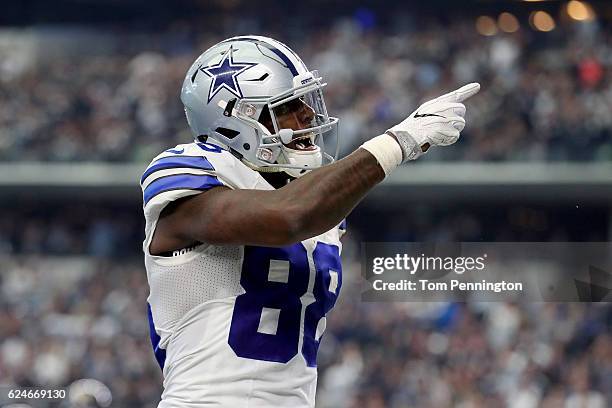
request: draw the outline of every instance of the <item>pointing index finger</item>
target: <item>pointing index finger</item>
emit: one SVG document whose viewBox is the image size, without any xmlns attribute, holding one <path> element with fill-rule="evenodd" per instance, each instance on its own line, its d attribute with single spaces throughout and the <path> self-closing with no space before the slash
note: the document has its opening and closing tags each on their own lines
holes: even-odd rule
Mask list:
<svg viewBox="0 0 612 408">
<path fill-rule="evenodd" d="M 474 83 L 470 83 L 456 90 L 441 96 L 436 99 L 437 101 L 450 102 L 461 102 L 476 94 L 480 89 L 480 84 L 475 82 Z"/>
</svg>

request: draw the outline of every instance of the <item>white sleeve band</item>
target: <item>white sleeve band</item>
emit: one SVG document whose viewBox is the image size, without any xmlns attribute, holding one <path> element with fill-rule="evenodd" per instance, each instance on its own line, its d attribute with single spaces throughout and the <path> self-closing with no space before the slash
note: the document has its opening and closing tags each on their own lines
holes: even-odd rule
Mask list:
<svg viewBox="0 0 612 408">
<path fill-rule="evenodd" d="M 371 139 L 362 144 L 361 147 L 371 153 L 376 159 L 383 170 L 386 176 L 398 166 L 402 163 L 403 155 L 401 147 L 394 137 L 387 134 L 381 135 Z"/>
</svg>

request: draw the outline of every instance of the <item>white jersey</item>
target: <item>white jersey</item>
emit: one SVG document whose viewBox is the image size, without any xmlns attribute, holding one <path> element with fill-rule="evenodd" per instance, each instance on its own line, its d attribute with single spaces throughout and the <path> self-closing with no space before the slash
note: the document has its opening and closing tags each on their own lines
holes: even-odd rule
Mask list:
<svg viewBox="0 0 612 408">
<path fill-rule="evenodd" d="M 334 305 L 342 284 L 340 226 L 318 236 L 293 245 L 277 248 L 246 246 L 219 246 L 203 244 L 164 256 L 152 256 L 148 250 L 160 212 L 166 205 L 179 198 L 196 194 L 216 186 L 226 186 L 233 189 L 274 189 L 259 173 L 249 168 L 230 153 L 212 144 L 199 142 L 180 145 L 157 156 L 148 167 L 141 180 L 146 224 L 143 248 L 150 291 L 148 299 L 151 336 L 156 358 L 163 370 L 164 391 L 158 408 L 243 407 L 314 407 L 316 382 L 316 354 L 326 323 L 325 315 Z"/>
</svg>

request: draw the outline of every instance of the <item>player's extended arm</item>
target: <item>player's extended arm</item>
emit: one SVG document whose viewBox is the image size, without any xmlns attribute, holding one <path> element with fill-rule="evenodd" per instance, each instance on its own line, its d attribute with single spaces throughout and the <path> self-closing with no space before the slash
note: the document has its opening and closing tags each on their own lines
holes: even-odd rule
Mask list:
<svg viewBox="0 0 612 408">
<path fill-rule="evenodd" d="M 196 242 L 219 244 L 281 246 L 291 244 L 324 232 L 336 225 L 359 203 L 368 191 L 381 181 L 396 167 L 403 162 L 416 159 L 432 145 L 445 146 L 455 142 L 464 126 L 465 106 L 460 102 L 478 92 L 480 85 L 473 83 L 423 104 L 404 121 L 388 130 L 385 134 L 374 138 L 345 158 L 330 165 L 314 170 L 277 190 L 233 190 L 223 187 L 217 187 L 203 193 L 177 201 L 162 213 L 150 249 L 152 255 L 185 247 Z"/>
</svg>

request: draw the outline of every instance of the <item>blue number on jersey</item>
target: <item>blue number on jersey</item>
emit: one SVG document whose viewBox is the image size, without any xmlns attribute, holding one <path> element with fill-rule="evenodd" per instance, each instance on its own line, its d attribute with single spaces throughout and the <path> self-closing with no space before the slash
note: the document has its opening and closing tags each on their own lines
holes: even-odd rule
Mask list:
<svg viewBox="0 0 612 408">
<path fill-rule="evenodd" d="M 300 325 L 302 306 L 300 298 L 307 292 L 310 273 L 306 249 L 300 242 L 293 245 L 279 248 L 257 247 L 245 246 L 241 280 L 245 293 L 237 297 L 233 313 L 228 343 L 239 357 L 253 359 L 286 363 L 297 354 L 300 332 Z M 308 366 L 315 367 L 319 341 L 315 339 L 317 324 L 334 305 L 341 287 L 341 266 L 338 246 L 318 242 L 313 255 L 316 272 L 313 293 L 315 300 L 305 310 L 303 354 Z M 278 310 L 278 323 L 274 335 L 257 331 L 265 308 Z M 269 281 L 270 260 L 289 261 L 289 269 L 287 282 Z"/>
<path fill-rule="evenodd" d="M 309 271 L 306 251 L 302 243 L 280 248 L 270 248 L 245 246 L 241 283 L 246 292 L 236 298 L 228 342 L 239 357 L 286 363 L 296 355 L 299 338 L 301 307 L 300 297 L 306 292 L 308 285 Z M 259 322 L 264 308 L 280 309 L 276 334 L 258 333 Z M 268 281 L 268 273 L 271 259 L 289 261 L 289 272 L 287 283 Z"/>
<path fill-rule="evenodd" d="M 316 359 L 319 343 L 316 339 L 316 330 L 318 323 L 334 306 L 342 283 L 341 262 L 338 246 L 326 244 L 319 242 L 316 247 L 313 253 L 313 257 L 317 276 L 313 289 L 313 293 L 316 301 L 307 306 L 305 313 L 304 332 L 304 338 L 302 350 L 304 356 L 309 367 L 316 367 Z"/>
</svg>

